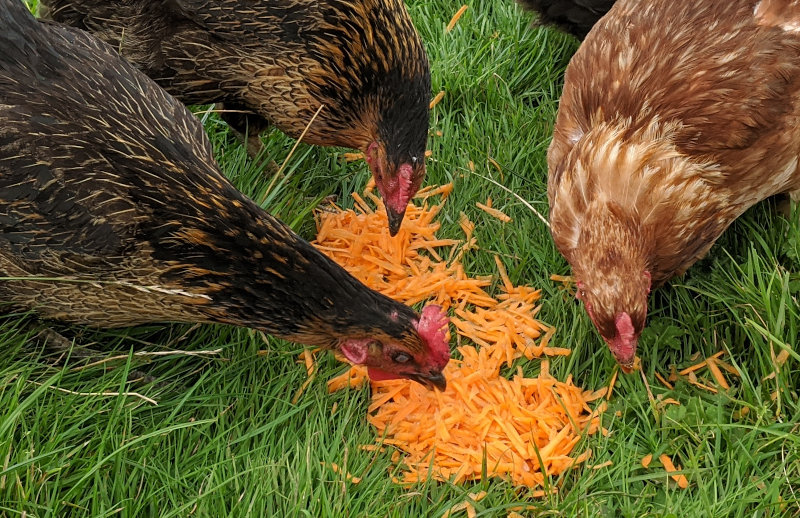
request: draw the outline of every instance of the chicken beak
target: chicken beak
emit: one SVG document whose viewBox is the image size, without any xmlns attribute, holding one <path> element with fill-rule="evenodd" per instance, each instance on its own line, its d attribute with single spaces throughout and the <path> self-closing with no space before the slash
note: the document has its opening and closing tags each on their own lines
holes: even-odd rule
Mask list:
<svg viewBox="0 0 800 518">
<path fill-rule="evenodd" d="M 630 364 L 620 364 L 620 367 L 623 372 L 623 373 L 628 374 L 632 373 L 634 369 L 633 370 L 633 365 L 632 363 Z"/>
<path fill-rule="evenodd" d="M 408 376 L 413 380 L 425 386 L 431 390 L 435 388 L 443 392 L 446 390 L 446 379 L 441 372 L 431 373 L 427 375 L 419 374 Z"/>
<path fill-rule="evenodd" d="M 394 237 L 398 232 L 404 217 L 405 211 L 401 212 L 398 212 L 392 209 L 387 206 L 386 209 L 388 221 L 389 231 L 391 236 Z"/>
</svg>

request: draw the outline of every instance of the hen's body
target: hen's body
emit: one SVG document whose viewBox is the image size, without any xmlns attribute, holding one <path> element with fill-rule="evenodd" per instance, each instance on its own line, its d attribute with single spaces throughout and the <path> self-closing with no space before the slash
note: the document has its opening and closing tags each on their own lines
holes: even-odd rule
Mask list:
<svg viewBox="0 0 800 518">
<path fill-rule="evenodd" d="M 540 22 L 546 25 L 554 25 L 566 32 L 573 35 L 582 41 L 599 19 L 609 11 L 614 4 L 614 0 L 518 0 L 523 6 L 538 13 Z"/>
<path fill-rule="evenodd" d="M 683 272 L 704 255 L 731 222 L 755 203 L 778 193 L 789 193 L 796 201 L 800 194 L 800 2 L 787 0 L 751 0 L 686 2 L 621 0 L 598 24 L 580 48 L 568 67 L 554 137 L 548 154 L 551 229 L 559 249 L 573 267 L 580 293 L 595 324 L 622 364 L 631 361 L 645 319 L 648 290 Z"/>
<path fill-rule="evenodd" d="M 36 22 L 18 0 L 0 0 L 0 199 L 0 276 L 14 278 L 0 282 L 0 299 L 17 307 L 33 310 L 45 317 L 104 327 L 124 326 L 164 321 L 225 323 L 256 328 L 292 340 L 332 348 L 364 343 L 379 344 L 372 353 L 406 351 L 415 358 L 398 370 L 376 361 L 373 366 L 442 383 L 439 364 L 418 373 L 412 365 L 425 365 L 438 343 L 411 309 L 367 288 L 235 189 L 219 171 L 200 123 L 182 105 L 122 59 L 109 46 L 78 30 Z M 369 365 L 371 354 L 360 361 Z"/>
<path fill-rule="evenodd" d="M 310 144 L 358 148 L 365 152 L 379 187 L 396 220 L 420 185 L 425 174 L 424 155 L 428 129 L 430 78 L 426 52 L 401 0 L 291 0 L 287 1 L 269 0 L 45 0 L 40 3 L 43 16 L 88 31 L 108 43 L 170 93 L 187 104 L 224 103 L 224 118 L 240 133 L 256 134 L 271 123 L 293 137 L 299 137 L 319 107 L 325 105 L 303 138 Z"/>
</svg>

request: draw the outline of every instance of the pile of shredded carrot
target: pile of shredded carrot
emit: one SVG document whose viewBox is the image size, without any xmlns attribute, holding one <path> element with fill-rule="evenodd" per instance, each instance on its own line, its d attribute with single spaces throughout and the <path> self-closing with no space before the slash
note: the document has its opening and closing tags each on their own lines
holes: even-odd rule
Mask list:
<svg viewBox="0 0 800 518">
<path fill-rule="evenodd" d="M 545 355 L 568 355 L 570 350 L 549 345 L 555 330 L 536 320 L 540 291 L 527 286 L 513 286 L 500 257 L 496 256 L 500 293 L 493 297 L 487 290 L 494 282 L 495 276 L 469 277 L 460 262 L 464 253 L 477 247 L 473 223 L 462 213 L 459 223 L 466 237 L 462 240 L 437 238 L 440 225 L 435 219 L 452 190 L 452 184 L 425 188 L 416 196 L 423 201 L 409 206 L 397 237 L 389 236 L 384 208 L 370 183 L 362 196 L 355 193 L 356 210 L 322 210 L 318 214 L 315 246 L 371 288 L 410 305 L 427 300 L 448 309 L 457 335 L 461 360 L 452 359 L 444 371 L 448 383 L 446 392 L 432 391 L 406 379 L 372 382 L 373 398 L 368 419 L 376 429 L 378 442 L 398 448 L 392 458 L 406 467 L 396 482 L 412 483 L 429 477 L 457 482 L 480 479 L 485 465 L 486 475 L 508 478 L 518 485 L 542 486 L 546 475 L 556 475 L 591 456 L 591 450 L 571 456 L 583 433 L 595 433 L 600 427 L 599 414 L 607 408 L 603 401 L 593 410 L 589 403 L 602 397 L 606 391 L 588 392 L 575 386 L 570 378 L 560 382 L 548 374 L 549 361 L 542 360 L 539 377 L 526 378 L 519 367 L 511 380 L 501 376 L 501 368 L 524 356 L 528 360 Z M 330 391 L 360 386 L 368 380 L 365 369 L 355 366 L 327 383 Z M 441 203 L 429 204 L 431 196 L 441 195 Z"/>
</svg>

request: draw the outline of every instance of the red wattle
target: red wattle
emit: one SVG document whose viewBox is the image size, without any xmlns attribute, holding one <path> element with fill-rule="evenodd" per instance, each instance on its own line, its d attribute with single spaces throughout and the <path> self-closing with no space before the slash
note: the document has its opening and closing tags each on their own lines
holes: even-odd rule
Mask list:
<svg viewBox="0 0 800 518">
<path fill-rule="evenodd" d="M 396 374 L 391 373 L 378 368 L 368 367 L 368 374 L 371 380 L 376 381 L 391 380 L 396 379 L 400 379 L 403 377 Z"/>
</svg>

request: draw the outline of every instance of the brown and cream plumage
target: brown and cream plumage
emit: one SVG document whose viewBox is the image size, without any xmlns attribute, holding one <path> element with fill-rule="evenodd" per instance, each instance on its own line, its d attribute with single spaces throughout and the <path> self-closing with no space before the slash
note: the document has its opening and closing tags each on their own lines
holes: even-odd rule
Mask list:
<svg viewBox="0 0 800 518">
<path fill-rule="evenodd" d="M 450 355 L 443 328 L 448 321 L 436 306 L 427 307 L 420 316 L 408 307 L 370 290 L 239 192 L 220 173 L 200 123 L 185 108 L 144 75 L 120 58 L 111 47 L 76 29 L 36 21 L 19 0 L 0 0 L 0 179 L 0 277 L 0 298 L 15 307 L 33 310 L 43 317 L 102 327 L 127 326 L 151 322 L 213 322 L 252 327 L 290 340 L 341 350 L 351 361 L 433 386 L 444 387 L 443 368 Z"/>
<path fill-rule="evenodd" d="M 578 293 L 598 330 L 620 363 L 630 367 L 646 319 L 648 291 L 681 274 L 706 253 L 725 229 L 750 206 L 780 192 L 800 200 L 800 4 L 797 0 L 651 1 L 619 0 L 588 36 L 568 66 L 553 139 L 548 156 L 550 174 L 548 188 L 552 234 L 561 253 L 569 260 L 578 283 Z"/>
<path fill-rule="evenodd" d="M 386 203 L 392 233 L 397 233 L 408 201 L 419 188 L 425 175 L 424 155 L 428 129 L 430 86 L 429 67 L 424 47 L 401 0 L 168 0 L 42 0 L 42 15 L 88 31 L 107 42 L 169 92 L 187 104 L 223 103 L 230 112 L 224 117 L 238 132 L 256 135 L 270 123 L 297 138 L 321 105 L 325 105 L 303 139 L 310 144 L 357 148 L 363 151 Z"/>
</svg>

